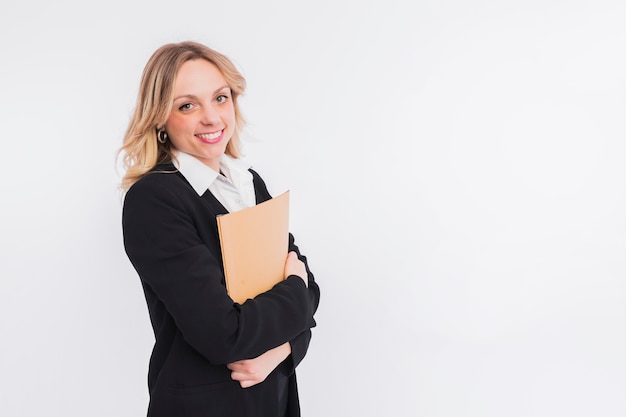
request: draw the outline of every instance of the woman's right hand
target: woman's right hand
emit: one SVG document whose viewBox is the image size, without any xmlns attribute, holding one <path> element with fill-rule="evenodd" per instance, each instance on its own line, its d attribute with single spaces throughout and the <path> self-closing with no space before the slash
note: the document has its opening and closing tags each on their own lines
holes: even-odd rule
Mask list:
<svg viewBox="0 0 626 417">
<path fill-rule="evenodd" d="M 285 279 L 291 275 L 295 275 L 300 277 L 308 288 L 308 277 L 305 265 L 297 256 L 295 251 L 289 252 L 285 263 L 284 276 Z"/>
</svg>

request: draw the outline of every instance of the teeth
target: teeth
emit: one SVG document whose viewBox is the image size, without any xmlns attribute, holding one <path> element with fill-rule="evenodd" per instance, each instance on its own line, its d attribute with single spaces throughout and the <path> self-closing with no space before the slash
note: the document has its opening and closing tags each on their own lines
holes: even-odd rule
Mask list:
<svg viewBox="0 0 626 417">
<path fill-rule="evenodd" d="M 218 131 L 218 132 L 207 134 L 198 134 L 197 136 L 203 139 L 212 140 L 218 138 L 221 134 L 222 131 Z"/>
</svg>

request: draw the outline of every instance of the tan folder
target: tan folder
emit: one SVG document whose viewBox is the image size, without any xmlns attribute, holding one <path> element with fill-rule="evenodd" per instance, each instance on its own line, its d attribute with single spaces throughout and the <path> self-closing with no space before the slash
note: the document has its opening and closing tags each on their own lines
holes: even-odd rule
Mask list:
<svg viewBox="0 0 626 417">
<path fill-rule="evenodd" d="M 223 260 L 227 291 L 232 300 L 241 304 L 246 300 L 270 289 L 277 283 L 284 279 L 284 267 L 288 249 L 289 217 L 289 190 L 280 195 L 251 207 L 217 217 L 217 222 Z"/>
</svg>

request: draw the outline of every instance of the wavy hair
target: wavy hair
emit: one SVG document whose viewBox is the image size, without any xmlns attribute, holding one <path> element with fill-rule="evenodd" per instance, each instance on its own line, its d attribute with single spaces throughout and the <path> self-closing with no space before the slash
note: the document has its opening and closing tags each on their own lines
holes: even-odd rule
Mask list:
<svg viewBox="0 0 626 417">
<path fill-rule="evenodd" d="M 137 101 L 118 154 L 125 172 L 120 185 L 121 190 L 125 192 L 135 183 L 160 163 L 173 159 L 173 155 L 170 140 L 163 144 L 157 140 L 157 133 L 166 123 L 173 106 L 174 83 L 180 67 L 188 60 L 204 59 L 215 65 L 221 72 L 232 92 L 235 117 L 236 122 L 234 132 L 226 148 L 225 153 L 235 158 L 241 157 L 241 145 L 240 132 L 246 124 L 238 105 L 238 97 L 244 93 L 246 86 L 246 80 L 228 57 L 200 43 L 185 41 L 185 42 L 165 44 L 155 51 L 145 66 L 140 84 Z"/>
</svg>

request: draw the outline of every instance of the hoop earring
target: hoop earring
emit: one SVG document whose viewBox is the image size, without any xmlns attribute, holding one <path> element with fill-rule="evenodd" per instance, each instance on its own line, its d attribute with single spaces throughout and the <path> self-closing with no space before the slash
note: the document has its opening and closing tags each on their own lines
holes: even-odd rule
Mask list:
<svg viewBox="0 0 626 417">
<path fill-rule="evenodd" d="M 165 144 L 168 138 L 168 137 L 167 133 L 163 130 L 159 130 L 161 131 L 158 131 L 157 136 L 158 141 L 162 144 Z"/>
</svg>

